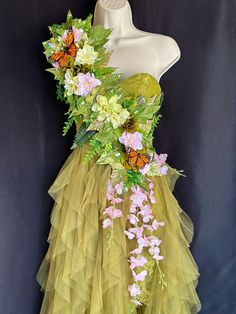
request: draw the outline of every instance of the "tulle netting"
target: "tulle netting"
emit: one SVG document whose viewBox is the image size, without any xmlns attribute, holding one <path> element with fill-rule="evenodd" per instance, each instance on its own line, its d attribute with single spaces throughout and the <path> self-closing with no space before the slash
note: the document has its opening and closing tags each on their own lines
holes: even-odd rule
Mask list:
<svg viewBox="0 0 236 314">
<path fill-rule="evenodd" d="M 129 207 L 129 198 L 127 194 L 122 205 L 122 209 L 124 216 L 114 221 L 114 235 L 112 247 L 107 250 L 107 239 L 109 231 L 102 228 L 102 212 L 106 205 L 106 190 L 111 171 L 110 165 L 97 165 L 93 159 L 85 165 L 82 161 L 87 145 L 72 151 L 55 179 L 48 192 L 55 201 L 50 217 L 51 227 L 48 238 L 49 247 L 39 268 L 36 277 L 44 295 L 40 314 L 130 314 L 128 286 L 132 279 L 127 259 L 130 249 L 131 241 L 127 239 L 124 233 L 127 221 L 126 217 Z M 182 210 L 172 192 L 179 176 L 170 170 L 167 176 L 151 178 L 155 184 L 154 192 L 157 203 L 152 205 L 153 212 L 157 219 L 165 222 L 165 226 L 158 230 L 158 235 L 162 242 L 160 246 L 161 252 L 164 257 L 160 264 L 161 268 L 165 275 L 167 286 L 163 291 L 158 281 L 158 268 L 154 269 L 148 305 L 138 309 L 136 313 L 155 314 L 196 314 L 202 308 L 195 289 L 197 285 L 199 275 L 198 268 L 189 249 L 194 233 L 192 221 L 186 213 Z"/>
</svg>

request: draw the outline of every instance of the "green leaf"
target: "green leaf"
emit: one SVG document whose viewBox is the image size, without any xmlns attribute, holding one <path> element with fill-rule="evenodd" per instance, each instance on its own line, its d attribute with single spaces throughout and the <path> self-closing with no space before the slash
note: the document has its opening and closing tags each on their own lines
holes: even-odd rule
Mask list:
<svg viewBox="0 0 236 314">
<path fill-rule="evenodd" d="M 102 130 L 95 135 L 94 138 L 95 139 L 99 141 L 105 145 L 107 143 L 112 143 L 112 142 L 117 140 L 117 138 L 115 134 L 114 134 L 112 129 L 109 133 L 109 131 L 105 129 L 106 130 Z"/>
<path fill-rule="evenodd" d="M 112 75 L 107 75 L 105 79 L 103 81 L 103 87 L 106 89 L 110 89 L 115 88 L 115 84 L 116 86 L 120 81 L 120 75 L 118 74 L 110 74 Z"/>
<path fill-rule="evenodd" d="M 68 28 L 72 26 L 73 18 L 72 14 L 70 10 L 68 10 L 66 21 L 66 25 Z"/>
<path fill-rule="evenodd" d="M 54 74 L 54 79 L 60 81 L 58 82 L 63 83 L 64 79 L 64 72 L 59 68 L 47 68 L 49 69 L 45 69 L 45 71 L 49 72 L 53 74 Z"/>
<path fill-rule="evenodd" d="M 112 30 L 113 29 L 106 29 L 102 26 L 101 25 L 97 25 L 91 29 L 89 33 L 89 37 L 92 41 L 92 45 L 96 48 L 102 47 L 108 40 L 108 36 L 111 34 Z"/>
<path fill-rule="evenodd" d="M 57 83 L 56 86 L 56 90 L 57 100 L 59 100 L 63 102 L 65 100 L 64 93 L 64 88 L 61 84 Z"/>
<path fill-rule="evenodd" d="M 66 122 L 64 122 L 63 132 L 62 135 L 65 136 L 68 132 L 69 130 L 72 126 L 75 121 L 76 123 L 76 119 L 73 115 L 73 117 L 68 118 Z"/>
<path fill-rule="evenodd" d="M 97 131 L 87 131 L 87 127 L 85 123 L 83 123 L 80 128 L 78 132 L 76 133 L 73 144 L 71 148 L 71 149 L 75 148 L 79 146 L 81 146 L 89 141 L 93 136 L 96 132 Z"/>
</svg>

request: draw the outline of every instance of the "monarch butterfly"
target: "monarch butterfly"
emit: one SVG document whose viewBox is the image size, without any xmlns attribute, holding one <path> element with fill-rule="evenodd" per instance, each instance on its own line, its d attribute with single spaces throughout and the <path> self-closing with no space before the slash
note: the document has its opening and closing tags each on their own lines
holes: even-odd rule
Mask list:
<svg viewBox="0 0 236 314">
<path fill-rule="evenodd" d="M 129 165 L 130 164 L 132 166 L 137 166 L 138 168 L 142 168 L 149 162 L 150 158 L 147 154 L 143 154 L 136 151 L 132 149 L 131 148 L 128 152 Z"/>
<path fill-rule="evenodd" d="M 66 46 L 63 51 L 60 51 L 55 53 L 50 56 L 50 61 L 54 62 L 58 62 L 60 67 L 65 67 L 67 62 L 68 56 L 73 56 L 71 57 L 75 58 L 77 50 L 77 49 L 74 43 L 74 35 L 72 30 L 69 30 L 67 34 L 65 42 L 66 42 Z"/>
</svg>

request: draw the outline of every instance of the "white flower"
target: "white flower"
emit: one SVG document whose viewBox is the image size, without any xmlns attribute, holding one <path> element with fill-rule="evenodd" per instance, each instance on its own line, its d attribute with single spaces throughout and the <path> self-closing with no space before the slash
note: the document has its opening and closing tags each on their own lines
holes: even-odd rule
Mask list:
<svg viewBox="0 0 236 314">
<path fill-rule="evenodd" d="M 78 87 L 78 80 L 77 76 L 72 76 L 70 69 L 68 69 L 65 74 L 65 78 L 64 85 L 67 95 L 69 96 L 73 94 L 76 94 Z"/>
<path fill-rule="evenodd" d="M 76 56 L 75 60 L 77 64 L 94 64 L 95 60 L 96 61 L 98 54 L 99 53 L 94 50 L 94 47 L 87 44 L 86 43 L 83 48 L 78 50 Z"/>
</svg>

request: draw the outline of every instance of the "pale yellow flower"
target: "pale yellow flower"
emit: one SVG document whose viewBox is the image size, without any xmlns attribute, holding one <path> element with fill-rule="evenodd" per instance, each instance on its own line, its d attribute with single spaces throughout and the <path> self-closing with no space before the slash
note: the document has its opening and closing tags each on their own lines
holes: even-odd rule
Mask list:
<svg viewBox="0 0 236 314">
<path fill-rule="evenodd" d="M 119 97 L 116 95 L 113 96 L 108 100 L 107 96 L 99 95 L 96 98 L 96 103 L 94 103 L 92 107 L 92 111 L 98 112 L 98 115 L 97 120 L 100 122 L 111 122 L 114 128 L 116 128 L 119 126 L 123 125 L 124 123 L 130 115 L 128 111 L 121 106 L 118 102 Z"/>
<path fill-rule="evenodd" d="M 96 61 L 98 54 L 99 53 L 94 50 L 94 47 L 86 44 L 84 47 L 78 50 L 76 56 L 75 60 L 77 64 L 94 64 L 95 60 Z"/>
</svg>

